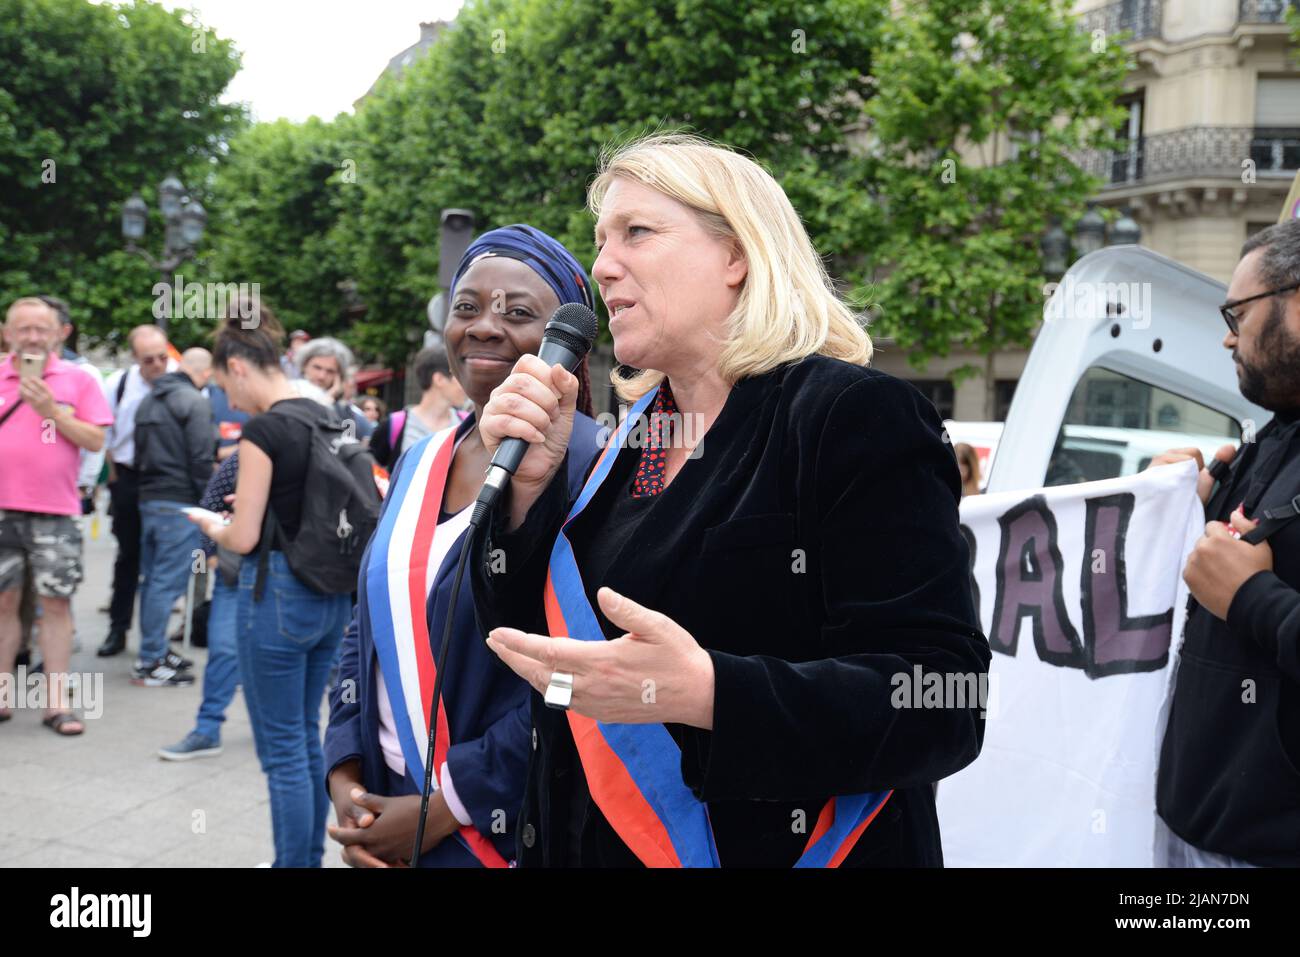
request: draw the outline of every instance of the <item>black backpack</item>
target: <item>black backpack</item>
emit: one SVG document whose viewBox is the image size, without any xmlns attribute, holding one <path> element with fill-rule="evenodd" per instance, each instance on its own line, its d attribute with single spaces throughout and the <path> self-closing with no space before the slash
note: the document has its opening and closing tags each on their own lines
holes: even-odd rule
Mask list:
<svg viewBox="0 0 1300 957">
<path fill-rule="evenodd" d="M 262 533 L 258 573 L 254 591 L 254 600 L 262 600 L 270 549 L 277 539 L 291 570 L 302 583 L 322 594 L 350 594 L 355 590 L 363 554 L 377 523 L 381 500 L 373 475 L 374 458 L 367 448 L 358 442 L 351 426 L 332 421 L 323 421 L 310 411 L 286 402 L 273 410 L 303 423 L 311 428 L 300 525 L 295 539 L 287 541 L 268 501 Z"/>
</svg>

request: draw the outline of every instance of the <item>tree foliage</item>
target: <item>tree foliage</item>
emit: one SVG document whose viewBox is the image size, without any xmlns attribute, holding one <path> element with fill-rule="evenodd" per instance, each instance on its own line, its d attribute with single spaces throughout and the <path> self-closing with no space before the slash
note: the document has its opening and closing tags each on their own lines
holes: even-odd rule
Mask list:
<svg viewBox="0 0 1300 957">
<path fill-rule="evenodd" d="M 873 296 L 880 307 L 879 329 L 893 337 L 917 364 L 961 346 L 984 354 L 1028 342 L 1042 315 L 1044 275 L 1039 241 L 1050 220 L 1076 220 L 1099 184 L 1071 160 L 1085 149 L 1109 147 L 1123 113 L 1115 106 L 1129 60 L 1118 38 L 1079 32 L 1063 0 L 918 0 L 907 5 L 907 15 L 889 21 L 876 54 L 877 93 L 866 106 L 876 144 L 871 154 L 869 179 L 878 198 L 875 234 L 863 280 L 878 280 Z"/>
<path fill-rule="evenodd" d="M 348 279 L 346 240 L 333 230 L 351 186 L 352 170 L 347 158 L 351 116 L 343 113 L 332 123 L 314 117 L 301 124 L 283 120 L 258 124 L 234 139 L 216 174 L 210 193 L 212 213 L 207 273 L 211 279 L 224 283 L 255 283 L 286 328 L 304 327 L 314 335 L 338 335 L 348 328 L 340 284 Z"/>
<path fill-rule="evenodd" d="M 144 262 L 124 252 L 119 223 L 123 202 L 138 190 L 155 209 L 157 184 L 174 172 L 204 201 L 207 182 L 227 138 L 245 123 L 243 107 L 219 102 L 222 93 L 240 66 L 232 44 L 201 28 L 186 16 L 146 0 L 102 6 L 79 0 L 0 0 L 0 271 L 0 295 L 7 299 L 41 292 L 61 295 L 73 304 L 75 321 L 93 338 L 113 338 L 136 323 L 150 320 L 151 288 L 159 278 Z M 150 224 L 148 245 L 161 246 L 162 222 L 155 212 Z"/>
<path fill-rule="evenodd" d="M 1070 223 L 1096 186 L 1070 161 L 1080 150 L 1107 146 L 1126 67 L 1120 38 L 1081 34 L 1062 0 L 774 0 L 754 5 L 718 0 L 470 0 L 422 59 L 380 83 L 352 117 L 262 124 L 230 139 L 242 116 L 216 99 L 238 65 L 230 45 L 209 35 L 205 54 L 191 53 L 191 24 L 145 0 L 116 9 L 72 0 L 1 0 L 0 54 L 21 68 L 0 82 L 0 176 L 20 187 L 0 198 L 0 288 L 14 295 L 37 287 L 65 294 L 93 314 L 92 332 L 126 328 L 145 317 L 153 273 L 120 250 L 117 221 L 123 199 L 176 169 L 200 194 L 211 215 L 208 241 L 186 278 L 258 283 L 288 324 L 345 335 L 363 354 L 400 363 L 418 344 L 437 279 L 440 210 L 451 207 L 472 209 L 480 230 L 522 220 L 561 238 L 587 265 L 595 258 L 585 194 L 603 147 L 655 129 L 691 129 L 746 152 L 765 165 L 784 186 L 835 278 L 881 307 L 875 331 L 891 334 L 918 364 L 960 345 L 986 352 L 1027 342 L 1041 314 L 1043 275 L 1038 240 L 1053 216 Z M 347 318 L 338 284 L 351 278 L 367 308 L 360 323 Z M 41 159 L 58 159 L 58 186 L 40 183 Z"/>
<path fill-rule="evenodd" d="M 851 185 L 851 159 L 842 130 L 858 113 L 885 4 L 876 0 L 775 0 L 757 6 L 714 0 L 581 0 L 559 5 L 539 0 L 471 0 L 425 59 L 408 68 L 398 82 L 384 83 L 357 113 L 357 199 L 338 224 L 352 251 L 359 290 L 370 311 L 358 332 L 367 347 L 392 353 L 423 323 L 424 305 L 437 288 L 439 213 L 446 206 L 472 209 L 480 230 L 523 220 L 554 234 L 588 265 L 594 257 L 591 220 L 585 209 L 585 194 L 603 145 L 654 129 L 688 128 L 752 153 L 782 179 L 815 233 L 834 244 L 849 234 L 842 224 L 864 213 Z"/>
</svg>

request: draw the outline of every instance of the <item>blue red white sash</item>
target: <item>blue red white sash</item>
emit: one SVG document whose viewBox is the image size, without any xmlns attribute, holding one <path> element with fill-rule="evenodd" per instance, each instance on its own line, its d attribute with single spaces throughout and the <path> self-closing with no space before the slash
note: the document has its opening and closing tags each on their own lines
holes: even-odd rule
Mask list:
<svg viewBox="0 0 1300 957">
<path fill-rule="evenodd" d="M 627 846 L 647 867 L 719 867 L 720 863 L 706 804 L 697 799 L 681 779 L 680 749 L 663 724 L 622 724 L 599 722 L 569 710 L 568 718 L 593 800 Z M 545 590 L 545 608 L 549 634 L 593 641 L 606 640 L 586 593 L 566 531 L 570 523 L 587 506 L 612 469 L 620 447 L 656 394 L 654 389 L 635 404 L 604 449 L 553 545 Z M 832 797 L 821 811 L 796 867 L 838 867 L 893 792 L 883 792 Z"/>
<path fill-rule="evenodd" d="M 418 442 L 409 452 L 389 491 L 387 506 L 375 531 L 365 575 L 365 597 L 374 644 L 407 769 L 421 782 L 424 776 L 431 703 L 437 666 L 430 643 L 427 616 L 427 599 L 441 564 L 431 560 L 441 504 L 454 453 L 456 428 L 449 427 Z M 461 828 L 456 835 L 487 868 L 509 866 L 491 843 L 470 824 Z M 434 769 L 442 767 L 450 742 L 445 707 L 440 700 L 436 718 L 438 725 Z M 441 551 L 442 555 L 464 546 L 462 529 L 459 540 Z"/>
</svg>

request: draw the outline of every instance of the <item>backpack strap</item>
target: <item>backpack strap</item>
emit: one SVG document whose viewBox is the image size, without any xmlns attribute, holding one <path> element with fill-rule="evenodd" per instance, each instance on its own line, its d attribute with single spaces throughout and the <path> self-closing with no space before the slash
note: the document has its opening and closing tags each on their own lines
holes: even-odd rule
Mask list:
<svg viewBox="0 0 1300 957">
<path fill-rule="evenodd" d="M 403 409 L 393 413 L 390 417 L 389 436 L 389 441 L 390 449 L 395 451 L 400 450 L 400 439 L 404 431 L 406 421 L 407 411 Z"/>
<path fill-rule="evenodd" d="M 0 426 L 2 426 L 16 411 L 23 401 L 21 397 L 17 397 L 12 405 L 2 414 L 0 414 Z"/>
<path fill-rule="evenodd" d="M 121 405 L 130 371 L 130 366 L 124 370 L 116 388 L 116 396 L 115 409 Z"/>
<path fill-rule="evenodd" d="M 1243 540 L 1253 545 L 1264 541 L 1300 516 L 1300 494 L 1293 496 L 1289 501 L 1258 511 L 1255 517 L 1259 524 L 1254 529 L 1242 536 Z M 1299 436 L 1291 438 L 1286 449 L 1279 453 L 1284 460 L 1274 476 L 1269 479 L 1269 488 L 1278 488 L 1282 490 L 1300 488 L 1300 455 L 1296 455 Z"/>
<path fill-rule="evenodd" d="M 1286 525 L 1300 516 L 1300 494 L 1291 499 L 1289 503 L 1264 510 L 1259 517 L 1257 527 L 1241 538 L 1252 545 L 1262 542 Z"/>
</svg>

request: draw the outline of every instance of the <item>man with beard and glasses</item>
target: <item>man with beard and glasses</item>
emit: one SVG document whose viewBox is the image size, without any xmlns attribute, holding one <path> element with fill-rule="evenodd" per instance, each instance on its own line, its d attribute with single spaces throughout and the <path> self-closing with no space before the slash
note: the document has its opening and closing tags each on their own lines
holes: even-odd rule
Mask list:
<svg viewBox="0 0 1300 957">
<path fill-rule="evenodd" d="M 1198 492 L 1206 505 L 1207 531 L 1189 557 L 1183 574 L 1191 593 L 1172 702 L 1158 769 L 1157 810 L 1163 824 L 1157 839 L 1157 862 L 1176 867 L 1300 866 L 1300 520 L 1300 378 L 1300 221 L 1294 220 L 1262 230 L 1246 242 L 1221 309 L 1229 330 L 1222 345 L 1232 351 L 1242 395 L 1275 415 L 1254 441 L 1219 449 L 1211 469 L 1201 470 Z M 1196 450 L 1180 449 L 1159 456 L 1152 465 L 1201 458 Z"/>
</svg>

